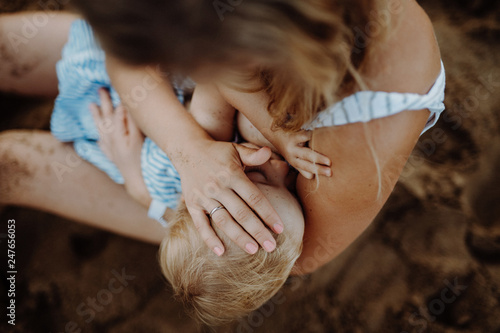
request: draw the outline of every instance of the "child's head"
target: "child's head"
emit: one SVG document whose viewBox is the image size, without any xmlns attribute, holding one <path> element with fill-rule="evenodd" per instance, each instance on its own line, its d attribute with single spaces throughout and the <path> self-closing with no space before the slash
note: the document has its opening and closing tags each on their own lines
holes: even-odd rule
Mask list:
<svg viewBox="0 0 500 333">
<path fill-rule="evenodd" d="M 173 287 L 175 296 L 184 303 L 190 314 L 203 323 L 213 326 L 227 323 L 245 315 L 261 306 L 275 294 L 285 282 L 301 252 L 304 227 L 304 220 L 301 208 L 297 200 L 286 188 L 288 168 L 286 162 L 279 160 L 271 160 L 257 170 L 247 172 L 248 177 L 257 185 L 273 206 L 285 224 L 285 232 L 276 236 L 277 248 L 269 254 L 261 248 L 255 255 L 250 255 L 239 248 L 215 226 L 214 228 L 226 247 L 225 253 L 220 257 L 216 256 L 204 243 L 196 229 L 185 206 L 181 205 L 168 235 L 163 242 L 160 251 L 160 264 L 164 274 Z"/>
</svg>

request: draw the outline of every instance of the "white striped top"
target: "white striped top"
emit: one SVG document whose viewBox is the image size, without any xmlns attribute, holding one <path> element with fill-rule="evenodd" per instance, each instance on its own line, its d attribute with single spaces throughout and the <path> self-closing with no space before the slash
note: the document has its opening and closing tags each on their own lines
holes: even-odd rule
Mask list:
<svg viewBox="0 0 500 333">
<path fill-rule="evenodd" d="M 440 115 L 445 108 L 444 102 L 445 88 L 445 70 L 442 60 L 440 73 L 432 87 L 427 94 L 423 95 L 412 93 L 382 92 L 380 91 L 360 91 L 343 99 L 339 102 L 318 113 L 314 120 L 301 127 L 306 130 L 312 130 L 318 128 L 343 125 L 353 123 L 364 122 L 389 116 L 404 111 L 428 109 L 431 113 L 427 123 L 421 134 L 422 134 L 436 123 Z"/>
</svg>

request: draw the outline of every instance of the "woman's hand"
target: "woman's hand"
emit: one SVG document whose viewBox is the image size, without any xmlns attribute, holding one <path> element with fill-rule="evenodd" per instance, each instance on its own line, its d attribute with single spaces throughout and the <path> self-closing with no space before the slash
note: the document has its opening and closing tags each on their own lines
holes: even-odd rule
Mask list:
<svg viewBox="0 0 500 333">
<path fill-rule="evenodd" d="M 283 225 L 278 215 L 264 196 L 243 172 L 244 164 L 262 164 L 269 158 L 270 151 L 267 147 L 257 151 L 224 142 L 215 142 L 178 101 L 168 80 L 160 73 L 156 73 L 146 66 L 129 66 L 112 57 L 106 57 L 106 66 L 113 85 L 120 96 L 129 96 L 137 86 L 143 86 L 146 79 L 151 83 L 155 82 L 158 84 L 148 84 L 147 97 L 140 101 L 129 101 L 127 107 L 143 132 L 158 144 L 171 160 L 180 175 L 185 201 L 194 222 L 206 244 L 216 253 L 220 255 L 224 252 L 224 246 L 211 227 L 207 216 L 213 209 L 222 205 L 228 209 L 217 210 L 212 216 L 215 223 L 240 247 L 251 253 L 256 252 L 260 243 L 271 252 L 275 246 L 275 240 L 261 220 L 277 232 L 282 231 Z"/>
<path fill-rule="evenodd" d="M 141 153 L 144 137 L 140 130 L 130 116 L 127 110 L 121 105 L 114 109 L 108 90 L 100 89 L 99 92 L 101 104 L 100 107 L 95 104 L 91 104 L 89 108 L 99 132 L 99 146 L 103 152 L 119 169 L 124 179 L 127 192 L 135 199 L 145 206 L 149 206 L 151 198 L 144 182 L 141 169 Z"/>
<path fill-rule="evenodd" d="M 182 165 L 178 169 L 182 182 L 183 195 L 188 209 L 195 225 L 205 243 L 219 256 L 224 252 L 224 246 L 211 226 L 208 214 L 216 207 L 225 207 L 214 212 L 211 218 L 214 224 L 242 249 L 251 254 L 257 252 L 259 243 L 267 252 L 273 251 L 276 246 L 275 240 L 262 221 L 277 233 L 281 233 L 283 229 L 283 224 L 275 210 L 257 187 L 248 178 L 244 172 L 245 165 L 252 166 L 261 165 L 268 161 L 271 156 L 271 150 L 266 147 L 259 149 L 253 149 L 240 145 L 227 142 L 219 142 L 211 140 L 199 140 L 190 144 L 180 158 Z"/>
</svg>

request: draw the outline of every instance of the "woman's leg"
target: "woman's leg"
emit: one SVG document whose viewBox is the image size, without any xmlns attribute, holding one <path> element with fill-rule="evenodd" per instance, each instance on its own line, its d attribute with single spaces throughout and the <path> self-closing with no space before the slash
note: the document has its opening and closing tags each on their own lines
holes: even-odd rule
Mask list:
<svg viewBox="0 0 500 333">
<path fill-rule="evenodd" d="M 36 131 L 8 131 L 0 134 L 0 203 L 27 206 L 58 214 L 97 227 L 138 239 L 158 244 L 163 238 L 166 231 L 157 221 L 148 218 L 146 209 L 131 198 L 126 192 L 123 186 L 116 184 L 105 174 L 77 156 L 71 145 L 62 143 L 57 140 L 48 132 Z"/>
<path fill-rule="evenodd" d="M 42 12 L 26 12 L 0 15 L 0 91 L 9 92 L 26 95 L 33 95 L 51 97 L 56 97 L 58 91 L 57 86 L 57 78 L 55 68 L 56 63 L 61 57 L 61 51 L 68 38 L 68 34 L 71 23 L 78 16 L 68 13 L 44 11 Z"/>
</svg>

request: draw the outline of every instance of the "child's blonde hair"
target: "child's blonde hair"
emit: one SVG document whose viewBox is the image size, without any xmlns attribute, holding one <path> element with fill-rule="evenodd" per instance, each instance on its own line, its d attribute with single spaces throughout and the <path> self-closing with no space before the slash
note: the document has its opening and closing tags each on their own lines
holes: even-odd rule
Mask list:
<svg viewBox="0 0 500 333">
<path fill-rule="evenodd" d="M 269 254 L 262 249 L 252 256 L 240 249 L 234 244 L 215 225 L 214 228 L 226 247 L 226 252 L 220 257 L 216 256 L 204 243 L 194 225 L 184 203 L 181 203 L 170 229 L 169 235 L 163 241 L 160 248 L 160 265 L 163 273 L 172 286 L 175 298 L 183 302 L 189 314 L 200 322 L 210 326 L 217 326 L 229 323 L 234 320 L 242 317 L 257 309 L 272 297 L 282 286 L 288 277 L 302 250 L 302 239 L 298 237 L 291 237 L 285 232 L 276 236 L 277 248 Z"/>
</svg>

